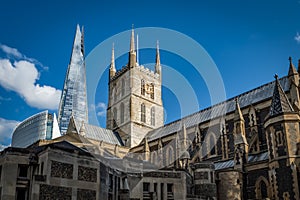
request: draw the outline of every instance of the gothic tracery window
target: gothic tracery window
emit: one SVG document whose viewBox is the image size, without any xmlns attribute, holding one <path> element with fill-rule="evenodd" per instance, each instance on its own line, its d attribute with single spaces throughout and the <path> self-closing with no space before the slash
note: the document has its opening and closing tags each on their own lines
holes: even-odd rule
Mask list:
<svg viewBox="0 0 300 200">
<path fill-rule="evenodd" d="M 155 151 L 150 154 L 152 154 L 151 156 L 152 158 L 151 157 L 152 163 L 156 164 L 157 162 L 157 155 L 156 151 Z"/>
<path fill-rule="evenodd" d="M 117 125 L 117 110 L 115 107 L 113 110 L 113 127 L 116 127 Z"/>
<path fill-rule="evenodd" d="M 151 99 L 154 99 L 154 85 L 152 82 L 150 85 L 150 95 Z"/>
<path fill-rule="evenodd" d="M 210 133 L 208 137 L 207 144 L 208 142 L 207 147 L 207 149 L 209 153 L 209 155 L 216 155 L 216 139 L 214 134 L 212 133 Z"/>
<path fill-rule="evenodd" d="M 145 95 L 145 82 L 142 78 L 141 83 L 141 95 Z"/>
<path fill-rule="evenodd" d="M 169 165 L 174 162 L 174 157 L 173 159 L 174 152 L 172 147 L 171 146 L 168 148 L 167 157 L 167 165 Z"/>
<path fill-rule="evenodd" d="M 151 110 L 151 125 L 154 126 L 155 126 L 155 107 L 152 107 Z"/>
<path fill-rule="evenodd" d="M 116 103 L 117 99 L 117 89 L 115 89 L 117 88 L 113 89 L 114 100 Z"/>
<path fill-rule="evenodd" d="M 125 81 L 126 80 L 122 79 L 121 86 L 121 95 L 124 96 L 125 92 Z"/>
<path fill-rule="evenodd" d="M 269 184 L 266 178 L 261 176 L 261 177 L 258 178 L 255 185 L 256 189 L 256 198 L 259 199 L 265 199 L 269 197 L 268 190 L 268 188 Z"/>
<path fill-rule="evenodd" d="M 141 122 L 144 122 L 145 124 L 146 120 L 146 110 L 145 105 L 143 102 L 141 105 Z"/>
<path fill-rule="evenodd" d="M 121 103 L 120 108 L 120 120 L 122 124 L 124 121 L 124 103 Z"/>
</svg>

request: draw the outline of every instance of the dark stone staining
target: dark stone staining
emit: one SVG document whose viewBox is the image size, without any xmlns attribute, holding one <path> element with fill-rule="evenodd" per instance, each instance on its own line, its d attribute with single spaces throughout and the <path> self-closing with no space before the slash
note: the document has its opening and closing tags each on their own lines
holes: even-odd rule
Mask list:
<svg viewBox="0 0 300 200">
<path fill-rule="evenodd" d="M 180 173 L 172 172 L 146 172 L 148 173 L 144 173 L 143 176 L 146 177 L 162 178 L 174 178 L 179 179 L 181 178 L 181 174 Z"/>
<path fill-rule="evenodd" d="M 247 191 L 249 200 L 250 199 L 255 199 L 256 197 L 255 185 L 258 178 L 262 176 L 263 177 L 269 182 L 268 168 L 264 168 L 266 169 L 260 169 L 249 172 L 247 178 L 248 178 Z"/>
<path fill-rule="evenodd" d="M 39 199 L 42 200 L 57 200 L 55 199 L 64 200 L 71 200 L 72 198 L 72 188 L 68 187 L 62 187 L 49 185 L 41 184 L 40 186 Z"/>
<path fill-rule="evenodd" d="M 194 175 L 194 179 L 197 180 L 207 180 L 208 178 L 208 172 L 195 172 Z"/>
<path fill-rule="evenodd" d="M 233 137 L 234 124 L 233 120 L 229 120 L 231 121 L 228 121 L 228 127 L 227 138 L 229 141 L 228 143 L 229 153 L 233 153 L 234 151 L 234 135 Z M 229 154 L 231 158 L 233 157 L 233 154 Z"/>
<path fill-rule="evenodd" d="M 199 195 L 207 197 L 215 197 L 216 191 L 216 185 L 214 184 L 201 184 L 199 185 L 195 185 L 195 195 Z"/>
<path fill-rule="evenodd" d="M 97 169 L 93 168 L 86 167 L 80 166 L 78 166 L 78 180 L 92 182 L 97 182 Z"/>
<path fill-rule="evenodd" d="M 277 161 L 279 162 L 279 168 L 275 169 L 276 173 L 277 184 L 278 192 L 278 196 L 281 197 L 282 197 L 284 192 L 288 192 L 290 194 L 290 198 L 288 199 L 294 200 L 295 198 L 295 194 L 290 184 L 286 184 L 289 183 L 293 184 L 294 182 L 292 174 L 292 170 L 290 166 L 286 166 L 286 161 L 285 159 Z"/>
<path fill-rule="evenodd" d="M 96 191 L 94 190 L 82 189 L 78 189 L 77 192 L 77 200 L 95 200 L 96 198 Z"/>
<path fill-rule="evenodd" d="M 51 161 L 51 177 L 57 177 L 61 178 L 72 179 L 73 177 L 73 165 L 71 164 L 64 163 L 56 161 Z"/>
<path fill-rule="evenodd" d="M 267 146 L 269 146 L 269 150 L 270 158 L 272 161 L 274 158 L 273 146 L 272 143 L 271 133 L 268 129 L 267 134 L 268 139 L 269 143 L 268 141 L 269 145 Z"/>
<path fill-rule="evenodd" d="M 106 184 L 108 181 L 108 168 L 102 163 L 100 163 L 100 188 L 102 188 L 100 192 L 100 199 L 107 199 L 108 197 L 108 185 Z"/>
</svg>

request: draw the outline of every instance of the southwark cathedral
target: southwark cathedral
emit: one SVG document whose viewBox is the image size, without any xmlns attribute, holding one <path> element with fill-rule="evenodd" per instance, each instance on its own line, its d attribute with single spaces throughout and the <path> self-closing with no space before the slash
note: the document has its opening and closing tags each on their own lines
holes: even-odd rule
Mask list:
<svg viewBox="0 0 300 200">
<path fill-rule="evenodd" d="M 164 111 L 162 99 L 162 82 L 163 76 L 159 48 L 157 44 L 154 72 L 137 62 L 134 30 L 132 30 L 128 48 L 128 62 L 122 66 L 115 66 L 114 47 L 112 50 L 111 63 L 109 67 L 108 98 L 106 129 L 88 123 L 83 30 L 77 26 L 70 62 L 67 71 L 57 117 L 44 111 L 23 121 L 15 129 L 12 140 L 12 147 L 5 148 L 0 154 L 0 199 L 11 200 L 81 199 L 102 200 L 199 200 L 218 199 L 222 200 L 257 199 L 287 199 L 296 200 L 300 199 L 299 189 L 300 181 L 300 134 L 299 130 L 300 110 L 299 84 L 300 60 L 296 69 L 291 58 L 287 64 L 287 75 L 283 77 L 274 76 L 274 80 L 237 96 L 202 110 L 196 110 L 193 114 L 164 125 Z"/>
</svg>

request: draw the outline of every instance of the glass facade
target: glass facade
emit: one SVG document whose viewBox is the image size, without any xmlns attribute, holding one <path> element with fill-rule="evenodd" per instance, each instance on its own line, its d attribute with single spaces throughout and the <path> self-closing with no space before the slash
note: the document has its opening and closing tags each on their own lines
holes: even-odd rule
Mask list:
<svg viewBox="0 0 300 200">
<path fill-rule="evenodd" d="M 87 98 L 86 95 L 86 73 L 84 55 L 84 50 L 83 31 L 81 31 L 79 25 L 77 26 L 75 37 L 73 45 L 72 53 L 65 80 L 59 107 L 58 114 L 58 122 L 60 130 L 62 134 L 66 133 L 68 126 L 70 118 L 73 115 L 76 120 L 88 122 Z"/>
<path fill-rule="evenodd" d="M 14 129 L 12 139 L 12 147 L 21 147 L 23 148 L 28 146 L 41 139 L 51 140 L 60 135 L 56 118 L 55 114 L 53 115 L 48 113 L 48 111 L 44 111 L 30 117 L 23 121 Z"/>
</svg>

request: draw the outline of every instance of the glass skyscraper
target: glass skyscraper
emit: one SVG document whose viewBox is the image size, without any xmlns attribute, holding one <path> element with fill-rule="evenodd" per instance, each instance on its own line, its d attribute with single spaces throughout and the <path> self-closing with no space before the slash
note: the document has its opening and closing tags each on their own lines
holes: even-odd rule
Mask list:
<svg viewBox="0 0 300 200">
<path fill-rule="evenodd" d="M 88 123 L 88 111 L 87 107 L 86 84 L 86 73 L 84 53 L 84 40 L 83 27 L 80 31 L 80 27 L 81 26 L 77 25 L 70 62 L 67 71 L 58 111 L 58 122 L 60 130 L 62 134 L 66 133 L 68 126 L 70 118 L 73 115 L 76 120 L 81 121 Z"/>
<path fill-rule="evenodd" d="M 53 115 L 51 114 L 46 110 L 46 111 L 41 112 L 30 117 L 26 119 L 16 126 L 16 127 L 13 132 L 12 141 L 12 147 L 19 147 L 24 148 L 30 145 L 39 140 L 43 139 L 50 140 L 58 137 L 61 136 L 58 126 L 58 125 L 55 113 Z"/>
</svg>

